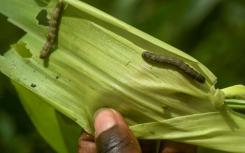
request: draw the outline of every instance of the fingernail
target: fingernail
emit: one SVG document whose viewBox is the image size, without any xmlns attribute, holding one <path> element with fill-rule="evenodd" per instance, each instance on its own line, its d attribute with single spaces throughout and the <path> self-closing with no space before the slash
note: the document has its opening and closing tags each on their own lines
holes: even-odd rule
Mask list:
<svg viewBox="0 0 245 153">
<path fill-rule="evenodd" d="M 95 136 L 97 136 L 103 132 L 107 130 L 116 125 L 116 118 L 113 110 L 112 109 L 102 108 L 103 109 L 99 109 L 95 114 L 94 127 L 95 125 Z"/>
</svg>

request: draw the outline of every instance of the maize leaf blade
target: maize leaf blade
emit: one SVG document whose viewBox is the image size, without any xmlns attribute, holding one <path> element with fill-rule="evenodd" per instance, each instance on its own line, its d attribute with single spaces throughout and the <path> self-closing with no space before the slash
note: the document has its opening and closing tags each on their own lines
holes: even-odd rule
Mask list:
<svg viewBox="0 0 245 153">
<path fill-rule="evenodd" d="M 138 137 L 156 139 L 169 139 L 226 151 L 243 152 L 245 139 L 244 132 L 244 117 L 228 110 L 228 113 L 237 125 L 238 129 L 233 129 L 215 106 L 216 102 L 223 103 L 223 91 L 214 89 L 216 78 L 209 70 L 195 59 L 171 46 L 156 39 L 88 5 L 76 0 L 66 0 L 67 5 L 63 15 L 58 38 L 58 48 L 51 55 L 48 68 L 43 66 L 43 62 L 39 57 L 39 53 L 45 40 L 47 27 L 39 24 L 36 17 L 44 8 L 34 1 L 30 0 L 9 0 L 0 2 L 0 11 L 10 19 L 8 20 L 22 29 L 27 33 L 17 43 L 0 58 L 0 71 L 13 80 L 22 102 L 37 128 L 50 144 L 59 152 L 73 152 L 74 146 L 70 146 L 64 137 L 70 134 L 75 139 L 76 132 L 79 128 L 74 124 L 67 124 L 72 127 L 66 127 L 66 122 L 60 119 L 59 112 L 71 119 L 87 131 L 92 133 L 93 129 L 92 124 L 94 111 L 102 107 L 111 107 L 121 112 L 129 123 L 132 130 Z M 143 50 L 148 50 L 180 58 L 202 73 L 208 79 L 204 85 L 198 83 L 172 68 L 167 66 L 163 69 L 154 67 L 148 64 L 140 57 Z M 49 13 L 55 1 L 51 1 L 45 8 Z M 69 133 L 69 128 L 74 129 L 74 133 Z M 225 145 L 225 143 L 234 143 L 234 145 Z M 50 134 L 47 129 L 54 132 Z"/>
</svg>

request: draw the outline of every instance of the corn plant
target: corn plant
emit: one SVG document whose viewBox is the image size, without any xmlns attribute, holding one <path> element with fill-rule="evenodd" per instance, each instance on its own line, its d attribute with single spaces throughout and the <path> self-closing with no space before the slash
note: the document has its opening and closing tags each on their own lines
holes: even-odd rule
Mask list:
<svg viewBox="0 0 245 153">
<path fill-rule="evenodd" d="M 0 57 L 0 71 L 10 78 L 26 111 L 39 132 L 52 147 L 59 153 L 65 153 L 76 152 L 76 143 L 81 129 L 93 134 L 93 115 L 96 110 L 102 107 L 114 108 L 124 116 L 134 134 L 141 139 L 164 139 L 177 141 L 226 152 L 244 153 L 245 147 L 245 118 L 243 113 L 245 108 L 245 87 L 241 85 L 236 85 L 222 89 L 215 88 L 216 77 L 210 70 L 197 60 L 185 53 L 95 8 L 77 0 L 64 0 L 65 5 L 59 27 L 56 47 L 47 60 L 39 59 L 41 49 L 45 43 L 49 27 L 45 23 L 45 18 L 38 18 L 46 15 L 50 18 L 52 9 L 58 1 L 24 0 L 0 0 L 0 12 L 7 17 L 8 21 L 22 29 L 25 33 L 21 38 L 11 45 Z M 169 64 L 159 67 L 149 64 L 141 57 L 144 50 L 153 52 L 157 54 L 174 57 L 182 61 L 206 78 L 205 84 L 198 82 Z"/>
</svg>

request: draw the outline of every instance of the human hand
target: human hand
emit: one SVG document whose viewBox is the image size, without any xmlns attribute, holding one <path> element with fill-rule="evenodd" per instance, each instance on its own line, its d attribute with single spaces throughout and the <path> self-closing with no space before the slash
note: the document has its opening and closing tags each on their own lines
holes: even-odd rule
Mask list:
<svg viewBox="0 0 245 153">
<path fill-rule="evenodd" d="M 82 133 L 79 140 L 79 148 L 78 153 L 152 153 L 156 152 L 163 153 L 196 153 L 196 148 L 195 146 L 179 143 L 169 141 L 165 141 L 161 142 L 161 146 L 159 151 L 155 150 L 157 142 L 153 140 L 148 140 L 138 141 L 130 130 L 123 118 L 119 113 L 112 109 L 101 109 L 96 112 L 95 117 L 94 125 L 95 129 L 95 135 L 94 137 L 86 133 Z"/>
</svg>

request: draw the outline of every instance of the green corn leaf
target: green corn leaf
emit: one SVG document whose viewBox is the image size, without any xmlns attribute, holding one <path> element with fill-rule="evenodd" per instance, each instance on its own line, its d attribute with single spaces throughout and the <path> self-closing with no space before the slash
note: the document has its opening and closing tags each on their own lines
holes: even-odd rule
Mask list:
<svg viewBox="0 0 245 153">
<path fill-rule="evenodd" d="M 224 92 L 227 99 L 232 98 L 237 99 L 241 99 L 245 100 L 245 86 L 241 85 L 237 85 L 229 87 L 223 89 L 223 93 Z"/>
<path fill-rule="evenodd" d="M 50 13 L 56 1 L 26 0 L 11 0 L 5 1 L 1 0 L 0 5 L 0 12 L 8 17 L 9 21 L 25 31 L 25 35 L 0 57 L 0 71 L 11 79 L 28 114 L 39 131 L 51 146 L 61 153 L 75 152 L 76 141 L 80 128 L 93 133 L 93 115 L 96 110 L 102 107 L 111 107 L 122 113 L 137 137 L 148 139 L 169 139 L 225 151 L 241 153 L 245 151 L 245 119 L 243 115 L 233 111 L 223 103 L 229 94 L 236 95 L 237 91 L 215 89 L 216 77 L 202 64 L 195 59 L 175 48 L 116 19 L 78 0 L 65 0 L 66 6 L 62 16 L 59 32 L 57 49 L 51 55 L 48 62 L 48 67 L 44 67 L 44 61 L 39 58 L 39 53 L 45 41 L 48 27 L 43 24 L 44 20 L 36 20 L 42 11 Z M 147 63 L 140 56 L 145 49 L 160 54 L 174 56 L 185 62 L 206 77 L 206 83 L 202 84 L 192 79 L 177 69 L 167 65 L 163 68 L 155 67 Z M 239 107 L 244 107 L 244 103 L 240 102 Z M 244 88 L 241 88 L 240 92 L 244 94 Z"/>
</svg>

